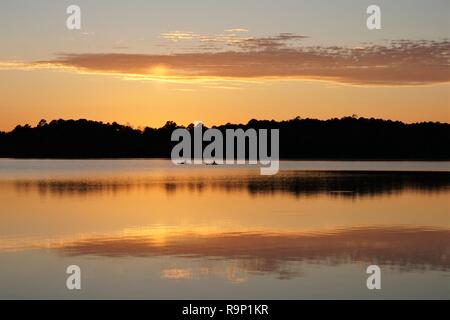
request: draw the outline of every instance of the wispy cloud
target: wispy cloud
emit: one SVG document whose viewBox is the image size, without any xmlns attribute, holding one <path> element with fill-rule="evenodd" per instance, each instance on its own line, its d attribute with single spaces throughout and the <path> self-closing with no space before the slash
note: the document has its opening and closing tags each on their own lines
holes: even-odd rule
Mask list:
<svg viewBox="0 0 450 320">
<path fill-rule="evenodd" d="M 236 50 L 240 51 L 245 50 L 266 50 L 276 48 L 286 48 L 292 45 L 296 45 L 298 41 L 307 38 L 307 36 L 290 33 L 281 33 L 275 36 L 259 37 L 245 37 L 240 34 L 241 33 L 249 31 L 245 29 L 227 29 L 225 34 L 216 34 L 212 35 L 200 34 L 188 31 L 175 31 L 161 34 L 161 38 L 174 42 L 182 42 L 189 43 L 192 48 L 197 48 L 198 50 L 205 49 L 205 44 L 211 48 L 217 50 Z"/>
<path fill-rule="evenodd" d="M 200 35 L 193 32 L 174 31 L 172 32 L 162 33 L 161 36 L 164 39 L 176 42 L 183 40 L 188 40 L 199 39 L 200 37 Z"/>
<path fill-rule="evenodd" d="M 233 29 L 229 29 L 225 30 L 226 32 L 235 33 L 247 32 L 250 31 L 244 28 L 231 28 Z"/>
</svg>

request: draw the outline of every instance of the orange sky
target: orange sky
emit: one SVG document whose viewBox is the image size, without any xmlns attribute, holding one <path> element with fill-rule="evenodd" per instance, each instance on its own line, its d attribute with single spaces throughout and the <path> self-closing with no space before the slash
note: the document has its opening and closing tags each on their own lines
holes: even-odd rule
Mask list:
<svg viewBox="0 0 450 320">
<path fill-rule="evenodd" d="M 9 130 L 19 123 L 36 124 L 40 119 L 79 118 L 127 123 L 137 126 L 162 126 L 168 119 L 186 125 L 199 119 L 208 125 L 230 122 L 246 122 L 251 118 L 279 119 L 288 119 L 296 116 L 318 118 L 324 119 L 355 114 L 366 117 L 377 117 L 402 120 L 407 122 L 426 121 L 450 122 L 449 107 L 449 84 L 395 87 L 359 86 L 318 81 L 296 81 L 292 80 L 274 81 L 193 83 L 124 80 L 108 75 L 84 75 L 54 71 L 2 71 L 0 75 L 0 82 L 7 85 L 0 86 L 1 106 L 0 130 Z"/>
<path fill-rule="evenodd" d="M 407 12 L 389 2 L 381 1 L 384 20 L 383 29 L 372 32 L 365 27 L 365 4 L 344 0 L 340 6 L 329 11 L 330 3 L 283 2 L 283 7 L 264 2 L 240 4 L 240 12 L 236 15 L 235 1 L 214 3 L 206 14 L 204 0 L 195 0 L 178 15 L 169 2 L 141 3 L 130 4 L 116 3 L 106 13 L 100 4 L 80 1 L 84 19 L 81 30 L 70 31 L 65 28 L 65 6 L 59 2 L 47 0 L 25 7 L 10 0 L 0 5 L 0 20 L 4 26 L 0 31 L 2 46 L 0 57 L 0 130 L 10 130 L 18 124 L 36 124 L 40 119 L 81 118 L 142 126 L 160 127 L 168 120 L 186 125 L 198 120 L 210 125 L 232 122 L 246 122 L 252 118 L 284 120 L 298 116 L 323 119 L 353 115 L 399 120 L 406 122 L 431 121 L 450 122 L 450 46 L 447 15 L 443 14 L 450 6 L 446 1 L 434 0 L 430 10 L 425 11 L 422 3 L 401 0 Z M 124 23 L 99 24 L 107 17 L 112 21 L 125 19 Z M 33 22 L 42 16 L 37 30 Z M 151 16 L 157 6 L 158 16 Z M 421 19 L 410 19 L 420 13 Z M 145 18 L 144 11 L 153 18 Z"/>
</svg>

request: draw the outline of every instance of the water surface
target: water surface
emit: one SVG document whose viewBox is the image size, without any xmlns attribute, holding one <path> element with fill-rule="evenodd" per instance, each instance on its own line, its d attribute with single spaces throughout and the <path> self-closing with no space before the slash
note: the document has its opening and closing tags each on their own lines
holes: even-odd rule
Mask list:
<svg viewBox="0 0 450 320">
<path fill-rule="evenodd" d="M 0 165 L 0 298 L 70 298 L 216 299 L 393 298 L 450 298 L 450 236 L 449 215 L 450 175 L 448 162 L 377 162 L 297 161 L 281 162 L 282 170 L 276 176 L 260 176 L 258 167 L 188 166 L 174 166 L 169 160 L 23 160 L 3 159 Z M 65 286 L 65 268 L 72 264 L 80 265 L 83 275 L 81 292 L 68 291 Z M 373 263 L 382 268 L 382 291 L 369 291 L 366 286 L 366 267 Z"/>
</svg>

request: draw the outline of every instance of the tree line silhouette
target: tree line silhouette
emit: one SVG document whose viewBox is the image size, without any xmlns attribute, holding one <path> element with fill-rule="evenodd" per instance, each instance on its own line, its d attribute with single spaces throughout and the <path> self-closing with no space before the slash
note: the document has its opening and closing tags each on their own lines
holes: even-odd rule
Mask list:
<svg viewBox="0 0 450 320">
<path fill-rule="evenodd" d="M 225 133 L 225 129 L 280 129 L 280 158 L 285 159 L 403 159 L 430 160 L 450 160 L 450 123 L 426 122 L 410 124 L 389 120 L 361 118 L 352 116 L 325 120 L 295 118 L 287 121 L 262 120 L 251 119 L 247 124 L 227 124 L 213 127 Z M 42 120 L 34 127 L 27 125 L 19 125 L 10 132 L 0 132 L 0 157 L 27 158 L 128 158 L 132 157 L 155 158 L 169 158 L 173 147 L 177 142 L 171 142 L 171 133 L 178 128 L 185 128 L 193 132 L 194 124 L 184 127 L 169 120 L 163 127 L 138 129 L 116 123 L 106 123 L 82 119 L 78 120 L 59 120 L 48 122 Z"/>
</svg>

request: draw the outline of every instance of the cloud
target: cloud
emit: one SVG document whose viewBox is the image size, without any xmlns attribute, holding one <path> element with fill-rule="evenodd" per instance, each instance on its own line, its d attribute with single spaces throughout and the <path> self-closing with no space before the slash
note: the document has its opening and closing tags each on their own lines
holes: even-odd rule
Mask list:
<svg viewBox="0 0 450 320">
<path fill-rule="evenodd" d="M 197 39 L 201 36 L 198 34 L 196 34 L 192 32 L 174 31 L 173 32 L 163 33 L 162 32 L 161 37 L 167 40 L 173 41 L 176 42 L 183 40 L 190 40 Z"/>
<path fill-rule="evenodd" d="M 371 44 L 354 47 L 331 46 L 299 47 L 288 47 L 285 42 L 304 38 L 302 36 L 289 33 L 284 33 L 273 37 L 240 39 L 234 44 L 240 50 L 211 52 L 201 51 L 172 54 L 127 54 L 123 53 L 83 54 L 61 54 L 56 59 L 27 63 L 0 63 L 0 68 L 53 68 L 74 70 L 79 72 L 119 76 L 127 79 L 177 81 L 206 81 L 229 80 L 237 81 L 264 80 L 318 80 L 357 85 L 421 85 L 450 82 L 450 41 L 400 40 L 391 42 L 385 45 Z M 176 39 L 181 38 L 194 37 L 193 33 L 170 35 Z"/>
<path fill-rule="evenodd" d="M 161 38 L 174 42 L 189 42 L 193 48 L 204 49 L 206 45 L 212 46 L 213 49 L 218 50 L 232 49 L 241 51 L 256 50 L 265 50 L 277 48 L 286 48 L 298 41 L 309 37 L 303 35 L 299 35 L 291 33 L 281 33 L 275 36 L 263 37 L 244 37 L 236 34 L 248 31 L 245 29 L 228 29 L 226 34 L 206 35 L 196 33 L 188 31 L 175 31 L 161 34 Z"/>
<path fill-rule="evenodd" d="M 294 33 L 280 33 L 279 35 L 270 37 L 264 37 L 254 38 L 256 37 L 248 38 L 244 38 L 234 42 L 233 44 L 244 50 L 250 50 L 254 51 L 263 50 L 272 50 L 278 48 L 284 48 L 288 46 L 289 42 L 293 41 L 300 40 L 307 38 L 306 36 L 293 34 Z"/>
<path fill-rule="evenodd" d="M 250 31 L 244 28 L 231 28 L 233 29 L 229 29 L 225 30 L 225 32 L 236 33 L 246 32 Z"/>
</svg>

